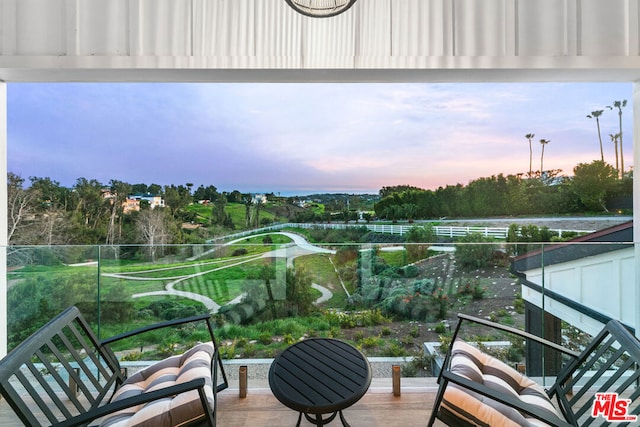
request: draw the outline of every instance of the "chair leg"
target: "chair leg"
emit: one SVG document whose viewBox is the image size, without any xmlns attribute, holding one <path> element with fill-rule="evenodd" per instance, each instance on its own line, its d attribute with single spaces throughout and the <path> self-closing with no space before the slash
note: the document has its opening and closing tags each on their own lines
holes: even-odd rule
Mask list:
<svg viewBox="0 0 640 427">
<path fill-rule="evenodd" d="M 440 385 L 437 393 L 435 402 L 428 422 L 427 427 L 431 427 L 434 423 L 444 396 L 444 392 L 448 384 L 448 380 L 444 379 Z"/>
</svg>

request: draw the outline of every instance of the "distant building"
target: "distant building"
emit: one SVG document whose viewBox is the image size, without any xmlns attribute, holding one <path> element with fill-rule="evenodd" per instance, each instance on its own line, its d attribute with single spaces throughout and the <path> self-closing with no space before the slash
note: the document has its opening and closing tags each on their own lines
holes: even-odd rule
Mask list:
<svg viewBox="0 0 640 427">
<path fill-rule="evenodd" d="M 160 196 L 148 193 L 144 194 L 138 194 L 128 195 L 126 200 L 123 203 L 123 212 L 128 213 L 132 211 L 140 211 L 140 202 L 144 201 L 148 202 L 151 209 L 158 207 L 165 207 L 164 199 Z"/>
<path fill-rule="evenodd" d="M 109 189 L 102 189 L 101 192 L 101 197 L 104 199 L 112 199 L 116 197 L 117 195 L 118 194 L 113 192 Z"/>
<path fill-rule="evenodd" d="M 266 204 L 268 200 L 266 195 L 264 194 L 254 194 L 252 197 L 252 201 L 251 199 L 252 204 Z"/>
<path fill-rule="evenodd" d="M 127 198 L 123 203 L 122 205 L 124 214 L 127 214 L 133 211 L 139 211 L 140 209 L 140 202 L 139 200 Z"/>
</svg>

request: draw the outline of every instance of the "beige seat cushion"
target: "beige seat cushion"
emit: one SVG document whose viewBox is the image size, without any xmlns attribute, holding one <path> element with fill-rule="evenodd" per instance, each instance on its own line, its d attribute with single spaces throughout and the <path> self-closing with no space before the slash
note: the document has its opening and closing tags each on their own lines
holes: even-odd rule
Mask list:
<svg viewBox="0 0 640 427">
<path fill-rule="evenodd" d="M 112 401 L 115 401 L 178 384 L 184 383 L 197 378 L 206 378 L 206 385 L 205 390 L 210 407 L 214 408 L 213 384 L 211 374 L 211 363 L 214 352 L 214 345 L 210 342 L 197 345 L 182 355 L 170 357 L 146 368 L 131 376 L 114 394 Z M 170 398 L 162 399 L 114 413 L 103 419 L 101 425 L 110 427 L 133 426 L 177 426 L 205 416 L 197 389 Z"/>
<path fill-rule="evenodd" d="M 524 404 L 537 406 L 541 410 L 547 411 L 563 419 L 554 406 L 543 389 L 538 384 L 497 359 L 484 353 L 476 348 L 461 340 L 457 340 L 453 346 L 451 362 L 451 371 L 474 382 L 482 384 L 501 393 L 506 393 L 521 400 Z M 450 414 L 471 425 L 484 426 L 542 426 L 546 424 L 499 402 L 449 383 L 443 398 L 442 409 Z"/>
</svg>

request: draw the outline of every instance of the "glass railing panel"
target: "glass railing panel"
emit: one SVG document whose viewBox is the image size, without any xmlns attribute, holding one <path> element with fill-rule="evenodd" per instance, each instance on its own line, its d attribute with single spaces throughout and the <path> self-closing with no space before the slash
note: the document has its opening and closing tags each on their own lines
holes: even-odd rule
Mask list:
<svg viewBox="0 0 640 427">
<path fill-rule="evenodd" d="M 531 332 L 576 347 L 610 317 L 632 324 L 635 320 L 635 300 L 626 297 L 624 286 L 634 283 L 634 245 L 622 243 L 508 243 L 501 240 L 468 243 L 440 238 L 438 243 L 406 243 L 402 241 L 381 243 L 311 243 L 280 234 L 258 236 L 230 244 L 143 246 L 8 247 L 8 336 L 10 349 L 68 305 L 77 305 L 102 338 L 163 320 L 203 313 L 212 313 L 224 358 L 272 358 L 290 343 L 312 336 L 336 337 L 351 342 L 370 357 L 400 357 L 417 362 L 407 365 L 405 374 L 432 375 L 438 372 L 431 362 L 435 356 L 423 353 L 427 342 L 432 349 L 448 343 L 459 311 Z M 506 362 L 536 376 L 553 373 L 560 361 L 532 346 L 481 329 L 464 337 L 499 351 Z M 142 339 L 119 344 L 118 351 L 127 360 L 158 359 L 206 337 L 204 330 L 183 329 L 174 333 L 156 333 Z M 505 341 L 495 345 L 490 341 Z"/>
<path fill-rule="evenodd" d="M 90 320 L 97 323 L 98 279 L 99 246 L 9 246 L 7 250 L 7 301 L 8 349 L 12 348 L 69 305 L 76 305 L 82 309 Z"/>
</svg>

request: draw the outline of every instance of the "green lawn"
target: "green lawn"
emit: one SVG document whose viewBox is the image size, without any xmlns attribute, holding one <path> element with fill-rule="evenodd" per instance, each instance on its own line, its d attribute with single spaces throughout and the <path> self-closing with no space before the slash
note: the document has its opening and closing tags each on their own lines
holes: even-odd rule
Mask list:
<svg viewBox="0 0 640 427">
<path fill-rule="evenodd" d="M 246 210 L 245 205 L 241 203 L 227 203 L 225 206 L 225 212 L 230 215 L 232 221 L 236 228 L 236 229 L 241 230 L 246 229 L 246 218 L 245 220 Z M 198 204 L 191 204 L 185 208 L 186 211 L 191 212 L 195 212 L 198 216 L 198 222 L 205 224 L 209 224 L 213 207 L 210 205 L 207 206 Z M 261 210 L 260 215 L 260 219 L 266 218 L 274 220 L 274 215 L 264 210 Z"/>
<path fill-rule="evenodd" d="M 312 255 L 307 255 L 296 258 L 294 262 L 296 269 L 302 268 L 312 275 L 312 282 L 326 287 L 328 283 L 339 284 L 339 280 L 332 264 L 326 254 L 314 254 Z"/>
<path fill-rule="evenodd" d="M 378 256 L 383 259 L 384 259 L 386 263 L 390 266 L 394 266 L 399 267 L 405 266 L 407 262 L 406 259 L 406 250 L 382 251 L 382 250 L 378 252 Z"/>
<path fill-rule="evenodd" d="M 312 282 L 325 287 L 329 284 L 333 285 L 332 290 L 333 296 L 326 304 L 328 307 L 343 308 L 346 303 L 347 295 L 343 291 L 340 281 L 333 265 L 326 254 L 316 254 L 296 258 L 295 263 L 296 269 L 303 268 L 312 275 Z"/>
<path fill-rule="evenodd" d="M 267 235 L 271 238 L 273 245 L 285 244 L 293 242 L 290 237 L 276 233 Z M 242 241 L 242 243 L 253 244 L 258 244 L 263 245 L 264 239 L 268 236 L 262 235 L 254 237 L 250 237 Z"/>
<path fill-rule="evenodd" d="M 237 229 L 246 229 L 246 208 L 244 204 L 240 203 L 228 203 L 225 207 L 225 212 L 230 215 L 233 222 Z M 274 215 L 269 212 L 265 210 L 261 210 L 259 215 L 260 221 L 266 218 L 272 221 L 275 219 Z"/>
<path fill-rule="evenodd" d="M 174 289 L 196 293 L 209 297 L 221 305 L 225 304 L 246 291 L 248 286 L 257 283 L 246 277 L 259 277 L 261 268 L 265 265 L 265 261 L 261 259 L 249 263 L 227 268 L 222 270 L 212 272 L 183 281 L 176 285 Z"/>
</svg>

